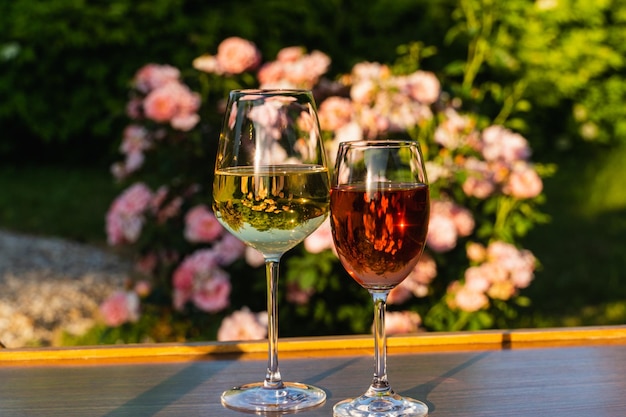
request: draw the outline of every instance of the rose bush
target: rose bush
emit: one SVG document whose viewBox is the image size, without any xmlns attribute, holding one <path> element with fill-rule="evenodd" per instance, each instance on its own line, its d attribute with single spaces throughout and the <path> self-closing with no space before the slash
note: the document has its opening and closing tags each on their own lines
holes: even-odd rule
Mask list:
<svg viewBox="0 0 626 417">
<path fill-rule="evenodd" d="M 102 309 L 104 325 L 95 331 L 114 334 L 117 339 L 133 340 L 250 339 L 266 337 L 261 313 L 265 307 L 265 282 L 262 258 L 225 231 L 210 212 L 213 162 L 225 97 L 233 88 L 304 88 L 313 90 L 318 104 L 320 123 L 331 163 L 340 141 L 394 137 L 412 138 L 422 143 L 431 187 L 432 212 L 426 251 L 411 275 L 389 295 L 389 333 L 507 327 L 527 302 L 522 290 L 531 284 L 538 261 L 533 254 L 518 245 L 520 237 L 546 217 L 537 210 L 543 199 L 541 176 L 549 174 L 549 167 L 533 164 L 527 139 L 502 124 L 494 125 L 484 116 L 464 109 L 462 101 L 448 93 L 434 73 L 419 69 L 420 60 L 401 55 L 395 65 L 370 62 L 356 63 L 351 72 L 332 79 L 324 78 L 332 61 L 326 54 L 297 47 L 284 47 L 273 61 L 263 62 L 258 48 L 251 42 L 237 37 L 223 40 L 215 55 L 207 54 L 196 59 L 184 79 L 181 71 L 168 65 L 148 64 L 136 73 L 127 110 L 130 121 L 120 144 L 121 160 L 113 165 L 112 173 L 125 189 L 111 205 L 106 217 L 109 244 L 131 248 L 137 262 L 123 297 L 119 293 L 104 304 L 117 306 Z M 310 335 L 368 332 L 371 325 L 371 302 L 367 293 L 347 276 L 334 253 L 328 221 L 300 245 L 284 256 L 279 305 L 282 335 Z M 136 297 L 130 297 L 136 281 L 152 283 Z M 124 301 L 141 305 L 119 306 Z"/>
</svg>

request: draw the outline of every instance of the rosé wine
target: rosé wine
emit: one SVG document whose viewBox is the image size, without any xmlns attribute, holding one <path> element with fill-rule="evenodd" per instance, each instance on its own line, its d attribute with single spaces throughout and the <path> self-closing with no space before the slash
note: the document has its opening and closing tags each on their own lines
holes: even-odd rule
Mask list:
<svg viewBox="0 0 626 417">
<path fill-rule="evenodd" d="M 366 189 L 365 184 L 333 187 L 331 191 L 331 221 L 333 225 L 333 236 L 339 257 L 345 269 L 359 284 L 368 289 L 387 290 L 393 288 L 405 279 L 418 261 L 423 250 L 428 226 L 429 212 L 429 189 L 426 184 L 390 183 L 378 182 Z"/>
</svg>

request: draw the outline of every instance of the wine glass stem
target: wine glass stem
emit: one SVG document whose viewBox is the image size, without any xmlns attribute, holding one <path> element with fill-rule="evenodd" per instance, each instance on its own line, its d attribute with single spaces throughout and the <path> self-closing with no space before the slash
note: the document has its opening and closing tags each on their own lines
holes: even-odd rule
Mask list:
<svg viewBox="0 0 626 417">
<path fill-rule="evenodd" d="M 386 360 L 387 352 L 385 325 L 385 318 L 386 302 L 388 291 L 371 291 L 374 304 L 374 319 L 375 363 L 375 370 L 371 388 L 377 391 L 385 391 L 390 389 L 390 387 L 387 376 Z"/>
<path fill-rule="evenodd" d="M 283 385 L 278 363 L 278 314 L 277 291 L 279 272 L 279 267 L 280 257 L 275 258 L 266 258 L 265 263 L 266 267 L 267 287 L 268 334 L 268 365 L 264 385 L 267 388 L 281 388 Z"/>
</svg>

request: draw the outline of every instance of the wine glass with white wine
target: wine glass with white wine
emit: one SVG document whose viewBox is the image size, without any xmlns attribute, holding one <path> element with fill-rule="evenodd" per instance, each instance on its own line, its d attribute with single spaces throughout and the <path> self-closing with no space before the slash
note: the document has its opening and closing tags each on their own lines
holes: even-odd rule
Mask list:
<svg viewBox="0 0 626 417">
<path fill-rule="evenodd" d="M 278 365 L 278 321 L 277 292 L 280 260 L 283 254 L 301 242 L 322 224 L 329 212 L 329 174 L 318 121 L 316 106 L 311 92 L 304 90 L 235 90 L 230 93 L 218 146 L 213 187 L 213 207 L 216 217 L 226 229 L 245 243 L 261 252 L 265 260 L 267 280 L 268 340 L 268 362 L 265 380 L 238 386 L 222 393 L 222 404 L 233 409 L 252 412 L 293 412 L 321 405 L 327 396 L 322 389 L 298 382 L 283 382 Z"/>
</svg>

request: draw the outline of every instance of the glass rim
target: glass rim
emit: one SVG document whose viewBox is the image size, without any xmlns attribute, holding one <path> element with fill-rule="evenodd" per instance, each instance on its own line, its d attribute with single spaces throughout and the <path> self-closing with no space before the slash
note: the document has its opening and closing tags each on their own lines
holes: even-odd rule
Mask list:
<svg viewBox="0 0 626 417">
<path fill-rule="evenodd" d="M 408 139 L 364 139 L 366 140 L 346 141 L 342 142 L 338 145 L 342 148 L 353 147 L 357 148 L 372 147 L 394 147 L 411 146 L 415 145 L 419 147 L 420 143 L 416 140 Z"/>
<path fill-rule="evenodd" d="M 312 94 L 312 90 L 308 89 L 286 88 L 269 88 L 265 89 L 261 88 L 247 88 L 243 89 L 234 89 L 230 91 L 230 95 L 235 94 L 242 94 L 273 95 L 284 95 L 307 94 Z"/>
</svg>

